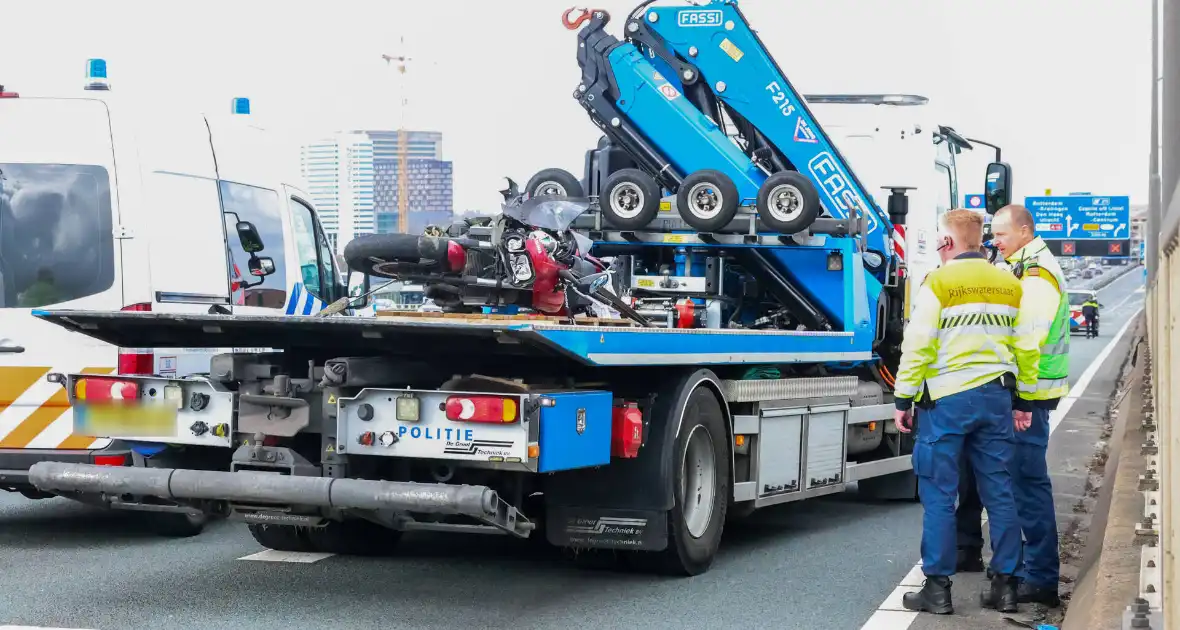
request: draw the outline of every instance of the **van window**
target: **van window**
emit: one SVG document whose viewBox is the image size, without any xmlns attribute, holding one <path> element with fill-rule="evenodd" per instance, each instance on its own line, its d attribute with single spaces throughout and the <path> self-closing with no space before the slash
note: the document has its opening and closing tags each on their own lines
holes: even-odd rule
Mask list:
<svg viewBox="0 0 1180 630">
<path fill-rule="evenodd" d="M 108 170 L 100 166 L 49 164 L 0 164 L 0 308 L 37 308 L 75 300 L 102 293 L 112 288 L 115 281 L 115 245 Z"/>
<path fill-rule="evenodd" d="M 221 180 L 220 186 L 230 253 L 230 273 L 234 283 L 234 304 L 281 309 L 286 307 L 287 294 L 283 229 L 279 196 L 275 191 Z M 269 257 L 274 261 L 275 272 L 269 276 L 259 277 L 250 275 L 248 264 L 251 256 L 245 252 L 236 231 L 237 219 L 253 223 L 262 239 L 264 249 L 254 255 L 261 257 Z M 243 290 L 238 288 L 238 279 L 245 279 L 252 284 L 262 282 Z"/>
<path fill-rule="evenodd" d="M 339 296 L 335 296 L 336 276 L 330 248 L 321 230 L 316 230 L 317 226 L 312 209 L 296 198 L 290 198 L 290 205 L 296 243 L 297 257 L 300 262 L 302 282 L 311 293 L 325 302 L 330 302 Z"/>
</svg>

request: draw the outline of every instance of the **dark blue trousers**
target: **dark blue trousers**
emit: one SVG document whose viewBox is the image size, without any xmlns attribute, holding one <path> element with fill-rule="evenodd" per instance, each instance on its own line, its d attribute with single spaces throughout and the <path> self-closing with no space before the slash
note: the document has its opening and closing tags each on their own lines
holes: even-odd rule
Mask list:
<svg viewBox="0 0 1180 630">
<path fill-rule="evenodd" d="M 1009 465 L 1018 514 L 1024 540 L 1021 566 L 1017 572 L 1018 577 L 1037 587 L 1054 588 L 1058 583 L 1060 572 L 1057 526 L 1052 487 L 1047 466 L 1047 449 L 1049 437 L 1049 418 L 1053 405 L 1035 407 L 1033 411 L 1033 423 L 1027 431 L 1014 433 L 1016 444 L 1014 456 Z M 981 517 L 982 507 L 973 471 L 964 467 L 960 488 L 959 505 L 956 515 L 958 523 L 958 547 L 982 547 Z"/>
<path fill-rule="evenodd" d="M 924 512 L 921 548 L 923 571 L 927 576 L 951 576 L 956 570 L 956 499 L 959 493 L 960 468 L 965 461 L 974 474 L 982 503 L 988 512 L 993 554 L 991 564 L 993 571 L 1010 575 L 1016 573 L 1021 553 L 1020 528 L 1009 469 L 1015 445 L 1010 391 L 996 380 L 981 386 L 936 400 L 932 408 L 921 410 L 912 459 Z"/>
</svg>

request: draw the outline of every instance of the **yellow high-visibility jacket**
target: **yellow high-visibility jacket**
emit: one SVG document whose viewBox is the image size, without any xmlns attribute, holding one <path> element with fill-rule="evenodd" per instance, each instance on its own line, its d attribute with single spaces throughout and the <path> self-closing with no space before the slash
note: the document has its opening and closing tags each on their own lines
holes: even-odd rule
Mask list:
<svg viewBox="0 0 1180 630">
<path fill-rule="evenodd" d="M 1036 338 L 1032 335 L 1017 336 L 1017 329 L 1022 325 L 1020 307 L 1023 294 L 1021 283 L 1013 274 L 994 267 L 977 253 L 966 253 L 929 273 L 915 299 L 911 318 L 904 331 L 901 359 L 894 386 L 896 407 L 906 411 L 925 394 L 934 400 L 979 386 L 1008 373 L 1015 375 L 1018 385 L 1036 385 L 1039 350 Z M 1014 400 L 1017 408 L 1030 408 L 1026 401 Z"/>
</svg>

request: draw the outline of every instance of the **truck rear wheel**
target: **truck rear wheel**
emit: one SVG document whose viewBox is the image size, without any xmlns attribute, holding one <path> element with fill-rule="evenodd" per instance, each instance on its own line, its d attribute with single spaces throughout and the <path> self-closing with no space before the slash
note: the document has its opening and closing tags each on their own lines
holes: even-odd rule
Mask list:
<svg viewBox="0 0 1180 630">
<path fill-rule="evenodd" d="M 165 512 L 157 513 L 151 513 L 149 517 L 152 529 L 159 535 L 169 537 L 181 538 L 199 535 L 211 519 L 207 514 L 200 514 Z"/>
<path fill-rule="evenodd" d="M 710 389 L 698 387 L 689 397 L 680 421 L 681 425 L 672 454 L 674 475 L 673 482 L 674 506 L 668 513 L 669 533 L 668 547 L 662 552 L 664 569 L 671 573 L 690 576 L 703 573 L 709 569 L 718 549 L 726 517 L 730 484 L 730 461 L 728 453 L 728 435 L 720 402 Z"/>
<path fill-rule="evenodd" d="M 248 528 L 254 540 L 263 546 L 277 551 L 300 552 L 307 552 L 312 551 L 313 547 L 308 537 L 306 528 L 287 525 L 259 524 L 249 524 Z"/>
<path fill-rule="evenodd" d="M 330 521 L 322 527 L 308 529 L 307 536 L 316 551 L 339 555 L 372 556 L 387 555 L 394 552 L 403 532 L 390 529 L 369 521 L 360 519 L 351 519 L 343 521 Z"/>
</svg>

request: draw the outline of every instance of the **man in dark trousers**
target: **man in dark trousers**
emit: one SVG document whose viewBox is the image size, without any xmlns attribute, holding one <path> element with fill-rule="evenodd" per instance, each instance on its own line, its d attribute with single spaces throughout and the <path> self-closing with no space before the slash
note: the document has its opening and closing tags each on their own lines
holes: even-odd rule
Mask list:
<svg viewBox="0 0 1180 630">
<path fill-rule="evenodd" d="M 1082 307 L 1082 314 L 1086 321 L 1086 338 L 1098 338 L 1098 329 L 1099 317 L 1098 312 L 1099 304 L 1094 297 L 1089 297 Z"/>
<path fill-rule="evenodd" d="M 1032 405 L 1032 423 L 1027 430 L 1015 434 L 1017 446 L 1010 470 L 1024 540 L 1022 565 L 1018 571 L 1020 603 L 1039 603 L 1053 607 L 1061 605 L 1058 590 L 1060 571 L 1058 535 L 1051 482 L 1047 465 L 1047 451 L 1050 429 L 1050 414 L 1068 393 L 1069 304 L 1064 275 L 1044 241 L 1035 234 L 1031 213 L 1023 206 L 1011 205 L 1000 210 L 993 219 L 994 242 L 1023 288 L 1019 312 L 1023 323 L 1018 335 L 1023 341 L 1032 338 L 1040 353 L 1035 383 L 1021 383 L 1018 388 L 1019 403 Z M 959 504 L 956 513 L 958 544 L 956 571 L 965 573 L 982 571 L 981 503 L 972 471 L 964 469 L 960 475 Z"/>
<path fill-rule="evenodd" d="M 943 265 L 929 273 L 917 296 L 905 331 L 896 379 L 894 425 L 903 434 L 914 430 L 913 407 L 922 408 L 911 458 L 924 514 L 921 544 L 922 570 L 927 579 L 920 590 L 903 593 L 902 604 L 907 610 L 940 614 L 952 614 L 951 578 L 956 572 L 955 498 L 959 493 L 959 471 L 964 462 L 972 469 L 984 504 L 989 514 L 995 576 L 979 604 L 1003 612 L 1017 612 L 1020 529 L 1009 464 L 1015 448 L 1014 433 L 1032 425 L 1031 409 L 1013 409 L 1013 389 L 1035 387 L 1039 355 L 1035 338 L 1018 338 L 1016 331 L 1025 326 L 1018 315 L 1022 294 L 1021 281 L 989 264 L 979 252 L 983 218 L 973 210 L 959 209 L 942 215 L 938 251 Z"/>
</svg>

